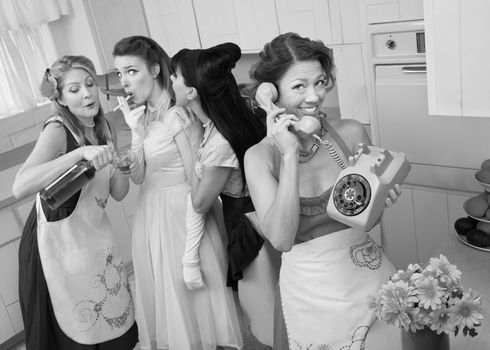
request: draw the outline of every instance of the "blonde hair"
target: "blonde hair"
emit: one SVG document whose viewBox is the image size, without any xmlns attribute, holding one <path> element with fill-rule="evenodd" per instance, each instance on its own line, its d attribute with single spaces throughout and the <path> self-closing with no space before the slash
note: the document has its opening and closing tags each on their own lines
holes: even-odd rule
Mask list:
<svg viewBox="0 0 490 350">
<path fill-rule="evenodd" d="M 62 90 L 65 74 L 74 69 L 83 69 L 89 73 L 95 81 L 96 75 L 95 67 L 92 61 L 86 57 L 81 55 L 75 56 L 65 55 L 55 61 L 51 67 L 46 70 L 41 83 L 40 88 L 41 95 L 53 101 L 57 113 L 63 120 L 66 125 L 78 135 L 78 146 L 85 145 L 85 139 L 82 126 L 67 106 L 62 105 L 59 100 L 62 96 Z M 94 119 L 95 125 L 94 130 L 97 138 L 100 144 L 107 144 L 106 133 L 105 118 L 102 110 L 99 106 L 99 110 Z"/>
</svg>

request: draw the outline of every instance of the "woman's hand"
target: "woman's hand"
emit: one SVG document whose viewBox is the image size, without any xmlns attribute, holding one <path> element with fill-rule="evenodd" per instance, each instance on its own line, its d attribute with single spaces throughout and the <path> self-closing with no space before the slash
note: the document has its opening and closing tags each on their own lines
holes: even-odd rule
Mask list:
<svg viewBox="0 0 490 350">
<path fill-rule="evenodd" d="M 282 155 L 296 153 L 299 148 L 299 143 L 296 135 L 289 130 L 289 127 L 295 125 L 299 119 L 294 115 L 290 114 L 281 114 L 286 110 L 282 108 L 278 108 L 276 109 L 267 111 L 267 116 L 266 120 L 267 126 L 267 136 L 272 137 L 275 143 L 278 147 Z"/>
<path fill-rule="evenodd" d="M 139 135 L 144 135 L 144 120 L 143 116 L 145 112 L 146 107 L 147 106 L 143 105 L 131 110 L 128 103 L 126 99 L 120 96 L 117 97 L 118 102 L 121 106 L 121 110 L 124 116 L 125 120 L 127 124 L 131 130 Z"/>
<path fill-rule="evenodd" d="M 386 198 L 385 203 L 386 207 L 389 207 L 395 203 L 402 192 L 401 186 L 399 184 L 395 184 L 392 190 L 391 188 L 388 193 L 389 196 Z"/>
<path fill-rule="evenodd" d="M 80 153 L 82 159 L 92 162 L 96 170 L 100 170 L 101 169 L 113 161 L 113 153 L 111 148 L 106 145 L 101 146 L 83 146 L 78 149 Z"/>
</svg>

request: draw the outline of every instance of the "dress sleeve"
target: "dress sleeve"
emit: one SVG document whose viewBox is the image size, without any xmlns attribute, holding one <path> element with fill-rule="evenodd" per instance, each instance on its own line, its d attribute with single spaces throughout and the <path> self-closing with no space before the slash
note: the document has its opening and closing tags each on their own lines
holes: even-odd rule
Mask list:
<svg viewBox="0 0 490 350">
<path fill-rule="evenodd" d="M 218 137 L 213 138 L 209 143 L 207 148 L 206 153 L 202 160 L 204 167 L 217 166 L 226 167 L 239 168 L 239 164 L 238 159 L 231 146 L 227 140 L 219 134 L 216 134 Z"/>
<path fill-rule="evenodd" d="M 168 123 L 167 125 L 172 135 L 172 136 L 176 136 L 179 132 L 183 130 L 190 124 L 190 120 L 186 110 L 184 108 L 177 106 L 170 109 L 167 113 L 166 119 Z"/>
</svg>

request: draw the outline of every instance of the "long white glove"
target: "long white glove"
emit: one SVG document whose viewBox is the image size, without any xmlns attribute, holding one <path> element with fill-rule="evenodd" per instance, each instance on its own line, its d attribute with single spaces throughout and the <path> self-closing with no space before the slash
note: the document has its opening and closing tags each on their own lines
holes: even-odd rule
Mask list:
<svg viewBox="0 0 490 350">
<path fill-rule="evenodd" d="M 131 175 L 134 180 L 135 178 L 137 183 L 141 182 L 144 176 L 144 156 L 143 145 L 145 134 L 144 117 L 146 106 L 142 105 L 132 110 L 131 111 L 127 100 L 122 97 L 118 96 L 117 99 L 127 124 L 130 128 L 132 137 L 131 150 L 134 157 L 134 161 L 136 165 Z"/>
<path fill-rule="evenodd" d="M 205 287 L 206 285 L 203 280 L 200 268 L 199 250 L 201 242 L 205 229 L 205 215 L 195 212 L 192 205 L 190 192 L 187 197 L 186 228 L 186 239 L 184 255 L 182 259 L 183 269 L 183 278 L 189 290 L 197 290 Z"/>
</svg>

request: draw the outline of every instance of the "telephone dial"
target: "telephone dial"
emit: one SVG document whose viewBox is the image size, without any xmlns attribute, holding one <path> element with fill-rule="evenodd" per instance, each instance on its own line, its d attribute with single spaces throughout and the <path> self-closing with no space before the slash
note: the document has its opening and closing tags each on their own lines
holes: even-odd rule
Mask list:
<svg viewBox="0 0 490 350">
<path fill-rule="evenodd" d="M 385 208 L 385 200 L 388 196 L 389 190 L 393 188 L 395 184 L 401 184 L 409 173 L 411 167 L 405 154 L 367 145 L 360 143 L 356 152 L 347 165 L 342 157 L 338 155 L 334 145 L 327 140 L 323 140 L 316 134 L 321 126 L 318 120 L 312 117 L 305 116 L 292 127 L 295 132 L 301 131 L 309 134 L 318 139 L 325 146 L 332 157 L 342 169 L 335 182 L 327 206 L 327 212 L 332 218 L 349 226 L 364 231 L 370 231 L 379 220 Z M 278 97 L 277 91 L 274 85 L 270 83 L 262 83 L 257 89 L 255 97 L 261 108 L 268 112 L 272 111 L 277 108 L 274 104 Z"/>
</svg>

